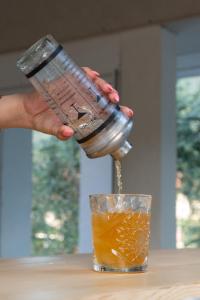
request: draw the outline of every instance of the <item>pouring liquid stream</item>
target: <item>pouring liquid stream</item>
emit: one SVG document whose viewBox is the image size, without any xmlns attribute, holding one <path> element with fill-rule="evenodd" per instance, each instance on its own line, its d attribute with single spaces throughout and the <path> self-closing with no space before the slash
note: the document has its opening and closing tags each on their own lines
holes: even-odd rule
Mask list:
<svg viewBox="0 0 200 300">
<path fill-rule="evenodd" d="M 117 184 L 117 194 L 121 194 L 122 192 L 123 187 L 122 178 L 121 162 L 121 160 L 116 160 L 114 161 L 115 165 L 116 174 Z"/>
</svg>

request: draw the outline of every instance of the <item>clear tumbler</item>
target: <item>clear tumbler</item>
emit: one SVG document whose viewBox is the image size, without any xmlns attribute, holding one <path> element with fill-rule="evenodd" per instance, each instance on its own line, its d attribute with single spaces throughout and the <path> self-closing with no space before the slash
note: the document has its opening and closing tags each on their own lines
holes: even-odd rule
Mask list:
<svg viewBox="0 0 200 300">
<path fill-rule="evenodd" d="M 141 272 L 146 270 L 147 264 L 149 246 L 150 228 L 150 219 L 151 199 L 150 195 L 118 194 L 99 194 L 90 196 L 90 205 L 92 212 L 92 224 L 93 246 L 93 267 L 95 271 L 126 272 Z"/>
</svg>

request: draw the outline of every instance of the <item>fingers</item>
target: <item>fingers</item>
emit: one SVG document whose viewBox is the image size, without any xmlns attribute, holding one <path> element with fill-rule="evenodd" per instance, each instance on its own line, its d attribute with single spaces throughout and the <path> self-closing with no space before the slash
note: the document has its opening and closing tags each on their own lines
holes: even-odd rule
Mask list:
<svg viewBox="0 0 200 300">
<path fill-rule="evenodd" d="M 93 70 L 88 67 L 84 67 L 82 68 L 85 72 L 90 78 L 90 79 L 94 80 L 101 75 L 97 72 Z"/>
<path fill-rule="evenodd" d="M 101 78 L 97 77 L 94 81 L 98 88 L 108 97 L 110 101 L 114 103 L 118 103 L 119 101 L 119 95 L 118 93 L 111 85 Z"/>
<path fill-rule="evenodd" d="M 101 78 L 99 77 L 100 75 L 99 73 L 87 67 L 83 67 L 83 69 L 92 81 L 94 82 L 101 92 L 107 96 L 111 102 L 116 103 L 120 102 L 119 101 L 119 95 L 117 91 L 111 85 Z"/>
<path fill-rule="evenodd" d="M 99 73 L 93 70 L 88 67 L 83 67 L 83 69 L 91 80 L 93 81 L 102 93 L 106 95 L 109 100 L 113 103 L 118 103 L 120 99 L 117 90 L 116 90 L 108 83 L 103 79 L 101 78 Z M 125 115 L 129 117 L 133 117 L 134 113 L 131 109 L 125 106 L 120 106 L 121 110 Z"/>
<path fill-rule="evenodd" d="M 74 133 L 73 129 L 65 125 L 61 125 L 57 130 L 57 133 L 56 131 L 55 135 L 59 140 L 66 140 L 72 137 Z"/>
<path fill-rule="evenodd" d="M 120 106 L 121 111 L 127 116 L 130 118 L 133 117 L 134 113 L 133 110 L 125 106 Z"/>
</svg>

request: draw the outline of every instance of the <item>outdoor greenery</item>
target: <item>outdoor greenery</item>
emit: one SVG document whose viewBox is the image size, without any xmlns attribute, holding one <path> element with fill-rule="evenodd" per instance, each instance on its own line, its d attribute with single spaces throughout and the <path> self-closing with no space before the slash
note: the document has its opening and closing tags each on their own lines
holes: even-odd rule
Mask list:
<svg viewBox="0 0 200 300">
<path fill-rule="evenodd" d="M 178 221 L 178 225 L 181 226 L 184 234 L 184 246 L 195 247 L 200 246 L 200 218 L 199 211 L 195 210 L 194 203 L 200 203 L 200 77 L 191 77 L 187 78 L 179 79 L 177 83 L 177 171 L 181 180 L 181 185 L 177 191 L 178 193 L 182 193 L 188 198 L 191 209 L 191 215 L 189 219 Z"/>
<path fill-rule="evenodd" d="M 32 177 L 33 185 L 32 223 L 32 255 L 53 255 L 65 253 L 71 253 L 76 252 L 78 240 L 78 209 L 79 187 L 79 151 L 77 143 L 72 139 L 66 142 L 59 141 L 55 138 L 34 131 L 33 138 L 33 173 Z"/>
<path fill-rule="evenodd" d="M 193 248 L 200 247 L 200 220 L 196 220 L 191 219 L 187 220 L 184 220 L 180 221 L 180 225 L 182 228 L 184 235 L 184 246 L 187 247 Z"/>
</svg>

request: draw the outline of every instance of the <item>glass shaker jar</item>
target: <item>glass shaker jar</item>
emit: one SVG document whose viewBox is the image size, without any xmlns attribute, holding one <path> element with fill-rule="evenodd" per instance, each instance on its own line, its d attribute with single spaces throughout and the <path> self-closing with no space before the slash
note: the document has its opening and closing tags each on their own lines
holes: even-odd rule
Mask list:
<svg viewBox="0 0 200 300">
<path fill-rule="evenodd" d="M 92 81 L 88 78 L 84 72 L 72 59 L 57 42 L 51 35 L 47 35 L 38 41 L 24 53 L 17 62 L 17 66 L 26 76 L 35 88 L 43 97 L 49 106 L 58 116 L 63 123 L 72 127 L 75 133 L 75 137 L 77 141 L 84 150 L 89 158 L 93 158 L 100 157 L 108 154 L 112 155 L 114 159 L 120 159 L 127 154 L 132 147 L 127 139 L 132 127 L 132 120 L 122 113 L 118 105 L 110 103 L 108 99 L 101 93 Z"/>
</svg>

